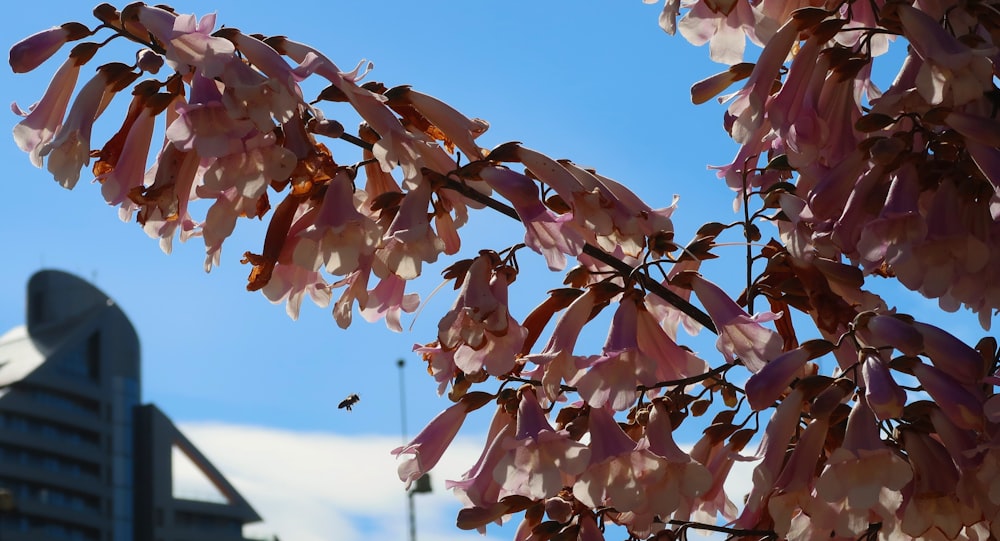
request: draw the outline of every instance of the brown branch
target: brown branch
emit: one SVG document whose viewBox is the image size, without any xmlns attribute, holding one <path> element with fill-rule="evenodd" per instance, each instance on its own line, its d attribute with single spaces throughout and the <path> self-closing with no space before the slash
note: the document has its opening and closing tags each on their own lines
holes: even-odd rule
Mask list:
<svg viewBox="0 0 1000 541">
<path fill-rule="evenodd" d="M 636 276 L 642 286 L 696 321 L 714 334 L 718 334 L 718 330 L 708 315 L 639 269 L 630 266 L 623 261 L 609 254 L 597 247 L 588 243 L 583 246 L 583 253 L 607 265 L 626 277 Z M 519 222 L 520 218 L 514 208 L 451 178 L 443 177 L 443 186 Z M 344 133 L 339 138 L 359 147 L 371 150 L 372 145 L 354 136 Z"/>
<path fill-rule="evenodd" d="M 736 536 L 761 536 L 768 539 L 778 539 L 777 533 L 772 530 L 738 529 L 712 525 L 703 523 L 685 521 L 672 519 L 667 522 L 671 525 L 680 526 L 682 529 L 689 528 L 705 530 L 728 534 Z"/>
<path fill-rule="evenodd" d="M 637 277 L 641 285 L 661 298 L 714 333 L 718 334 L 716 327 L 709 316 L 686 300 L 667 288 L 644 272 L 633 267 L 597 247 L 588 243 L 583 246 L 583 253 L 607 265 L 624 276 L 633 276 Z M 462 183 L 449 178 L 444 186 L 511 218 L 520 221 L 515 209 Z"/>
</svg>

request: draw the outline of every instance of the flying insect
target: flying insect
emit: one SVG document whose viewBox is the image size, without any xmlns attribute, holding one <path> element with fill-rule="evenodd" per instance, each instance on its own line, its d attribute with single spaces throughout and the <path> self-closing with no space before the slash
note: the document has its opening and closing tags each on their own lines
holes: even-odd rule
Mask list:
<svg viewBox="0 0 1000 541">
<path fill-rule="evenodd" d="M 358 394 L 351 394 L 340 402 L 337 409 L 346 409 L 351 412 L 353 406 L 358 402 L 359 402 L 360 398 Z"/>
</svg>

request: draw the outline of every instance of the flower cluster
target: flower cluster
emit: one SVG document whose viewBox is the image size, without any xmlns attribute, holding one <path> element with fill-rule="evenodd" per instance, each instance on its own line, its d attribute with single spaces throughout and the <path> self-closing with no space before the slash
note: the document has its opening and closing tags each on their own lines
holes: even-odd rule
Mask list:
<svg viewBox="0 0 1000 541">
<path fill-rule="evenodd" d="M 733 224 L 706 223 L 685 247 L 675 243 L 672 217 L 678 200 L 657 209 L 600 172 L 511 142 L 484 149 L 477 142 L 489 125 L 411 87 L 367 81 L 370 65 L 344 72 L 318 49 L 300 42 L 217 27 L 214 14 L 200 18 L 136 2 L 121 10 L 104 3 L 93 11 L 100 24 L 69 23 L 32 35 L 11 48 L 10 65 L 16 73 L 31 71 L 75 41 L 43 95 L 14 128 L 15 143 L 66 188 L 74 188 L 87 166 L 107 202 L 170 251 L 174 238 L 204 240 L 206 271 L 220 264 L 223 244 L 243 217 L 268 221 L 260 252 L 242 254 L 251 271 L 247 284 L 297 317 L 304 297 L 333 308 L 335 323 L 347 329 L 355 313 L 400 332 L 403 313 L 415 311 L 420 299 L 406 288 L 434 261 L 458 254 L 470 211 L 490 208 L 523 225 L 523 245 L 482 248 L 444 270 L 458 294 L 429 342 L 413 347 L 453 403 L 408 444 L 397 449 L 400 478 L 408 484 L 433 468 L 472 412 L 493 403 L 496 408 L 479 461 L 449 485 L 466 506 L 457 519 L 461 528 L 480 529 L 523 512 L 517 540 L 602 539 L 605 524 L 619 524 L 634 538 L 672 539 L 700 526 L 736 535 L 798 539 L 983 539 L 1000 537 L 1000 394 L 1000 353 L 990 337 L 972 347 L 940 328 L 897 312 L 864 287 L 866 276 L 893 278 L 953 311 L 963 306 L 978 312 L 985 329 L 1000 306 L 1000 126 L 996 119 L 1000 23 L 995 6 L 981 2 L 787 2 L 775 0 L 666 0 L 659 22 L 730 67 L 692 87 L 692 100 L 703 103 L 743 80 L 742 87 L 720 100 L 726 105 L 724 128 L 741 147 L 732 163 L 715 169 L 734 191 L 745 218 Z M 528 250 L 566 280 L 521 318 L 508 304 Z M 741 228 L 747 253 L 745 290 L 736 296 L 706 277 L 721 234 Z M 87 41 L 100 32 L 138 44 L 134 62 L 101 64 L 77 90 L 79 77 L 108 41 Z M 873 65 L 898 37 L 909 45 L 897 78 L 883 91 L 872 82 Z M 131 96 L 119 130 L 102 144 L 92 141 L 95 125 L 119 96 Z M 740 506 L 724 486 L 736 462 L 757 460 L 751 491 Z M 718 355 L 696 354 L 677 335 L 681 324 L 689 333 L 714 332 Z M 603 320 L 611 322 L 601 349 L 584 352 L 580 338 Z M 675 442 L 676 430 L 701 422 L 702 436 L 689 452 Z M 353 133 L 329 113 L 345 106 L 363 120 Z M 763 49 L 754 63 L 742 62 L 747 40 Z M 314 100 L 302 90 L 307 79 L 326 86 Z M 811 318 L 817 336 L 800 341 L 801 322 Z M 754 300 L 764 298 L 769 310 L 754 313 Z M 764 222 L 777 238 L 761 242 Z"/>
</svg>

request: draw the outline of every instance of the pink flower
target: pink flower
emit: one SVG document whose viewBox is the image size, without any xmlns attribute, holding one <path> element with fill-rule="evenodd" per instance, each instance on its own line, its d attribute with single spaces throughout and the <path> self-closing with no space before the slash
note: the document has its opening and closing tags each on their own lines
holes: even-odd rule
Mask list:
<svg viewBox="0 0 1000 541">
<path fill-rule="evenodd" d="M 298 234 L 312 223 L 315 213 L 314 209 L 307 209 L 305 205 L 299 205 L 295 212 L 296 216 L 288 229 L 270 273 L 261 291 L 269 301 L 275 304 L 286 302 L 286 312 L 293 320 L 298 318 L 303 298 L 308 294 L 315 304 L 321 307 L 327 307 L 332 297 L 330 288 L 320 273 L 310 268 L 304 268 L 295 264 L 292 255 L 301 239 Z M 266 258 L 268 253 L 268 243 L 266 239 L 264 252 Z M 276 221 L 271 221 L 272 228 Z M 254 260 L 254 266 L 259 264 Z"/>
<path fill-rule="evenodd" d="M 493 476 L 503 487 L 499 494 L 500 499 L 509 495 L 519 495 L 534 499 L 542 499 L 554 496 L 566 486 L 572 485 L 576 479 L 588 466 L 591 452 L 588 447 L 571 439 L 565 430 L 556 431 L 552 428 L 540 406 L 533 390 L 525 390 L 521 395 L 517 418 L 517 426 L 515 438 L 506 440 L 504 446 L 507 452 L 495 466 Z"/>
<path fill-rule="evenodd" d="M 370 277 L 372 257 L 362 257 L 359 261 L 358 268 L 347 276 L 333 284 L 332 288 L 344 287 L 344 291 L 335 304 L 333 314 L 335 320 L 340 328 L 347 329 L 351 324 L 353 313 L 353 308 L 356 300 L 361 307 L 366 305 L 368 297 L 367 285 Z"/>
<path fill-rule="evenodd" d="M 360 78 L 357 68 L 354 72 L 344 73 L 334 63 L 313 47 L 280 37 L 267 39 L 267 44 L 300 64 L 294 71 L 297 77 L 302 78 L 314 73 L 328 80 L 347 97 L 352 106 L 379 136 L 373 145 L 372 153 L 385 172 L 391 172 L 397 165 L 402 168 L 404 179 L 412 183 L 418 178 L 421 165 L 419 153 L 413 136 L 402 125 L 399 120 L 385 104 L 385 97 L 358 86 L 354 82 Z"/>
<path fill-rule="evenodd" d="M 186 73 L 191 68 L 196 68 L 201 76 L 211 79 L 221 75 L 229 62 L 238 61 L 235 55 L 235 48 L 229 40 L 211 35 L 216 21 L 216 14 L 204 15 L 199 22 L 193 15 L 178 15 L 157 7 L 140 5 L 137 14 L 138 20 L 166 49 L 166 57 L 176 71 Z"/>
<path fill-rule="evenodd" d="M 239 118 L 252 118 L 257 128 L 263 131 L 269 131 L 274 123 L 272 117 L 280 123 L 286 123 L 304 106 L 301 91 L 296 82 L 297 77 L 292 68 L 275 50 L 259 39 L 234 30 L 226 35 L 235 44 L 239 51 L 260 73 L 241 62 L 232 62 L 226 65 L 227 71 L 223 79 L 227 85 L 223 100 L 233 115 Z"/>
<path fill-rule="evenodd" d="M 21 40 L 12 47 L 9 54 L 9 63 L 14 73 L 24 73 L 32 71 L 58 51 L 66 42 L 78 40 L 91 35 L 91 31 L 83 24 L 73 22 L 41 31 Z"/>
<path fill-rule="evenodd" d="M 370 323 L 385 317 L 387 327 L 396 332 L 402 332 L 400 320 L 402 312 L 413 312 L 419 305 L 419 296 L 415 294 L 405 294 L 406 281 L 394 274 L 382 277 L 374 289 L 368 291 L 367 299 L 361 309 L 361 316 Z"/>
<path fill-rule="evenodd" d="M 202 235 L 206 248 L 205 272 L 209 272 L 213 266 L 218 266 L 221 258 L 222 243 L 234 232 L 237 219 L 242 216 L 256 216 L 259 212 L 256 199 L 247 198 L 240 195 L 235 187 L 214 193 L 200 185 L 194 189 L 199 198 L 214 198 L 215 202 L 209 208 L 202 226 Z"/>
<path fill-rule="evenodd" d="M 989 56 L 996 53 L 995 47 L 972 49 L 945 30 L 938 22 L 926 13 L 909 5 L 903 5 L 898 12 L 905 34 L 910 41 L 912 51 L 924 61 L 916 77 L 916 88 L 920 95 L 932 105 L 958 106 L 981 98 L 983 93 L 991 90 L 993 71 Z"/>
<path fill-rule="evenodd" d="M 407 192 L 395 217 L 385 233 L 382 246 L 376 249 L 376 263 L 373 268 L 376 276 L 383 277 L 389 274 L 394 274 L 405 280 L 411 280 L 420 275 L 423 263 L 434 263 L 444 248 L 444 242 L 431 230 L 428 212 L 432 190 L 429 182 L 420 182 L 417 187 Z"/>
<path fill-rule="evenodd" d="M 178 102 L 176 109 L 179 115 L 168 127 L 166 133 L 167 138 L 184 151 L 194 150 L 202 157 L 220 157 L 243 151 L 243 140 L 252 136 L 253 124 L 249 119 L 234 119 L 222 102 L 222 95 L 216 81 L 195 74 L 192 81 L 190 103 Z"/>
<path fill-rule="evenodd" d="M 809 374 L 805 369 L 807 361 L 831 351 L 830 343 L 824 341 L 814 340 L 805 343 L 799 347 L 783 353 L 762 367 L 759 372 L 752 375 L 747 382 L 745 387 L 748 401 L 752 409 L 759 411 L 770 408 L 787 389 L 793 379 Z"/>
<path fill-rule="evenodd" d="M 893 516 L 900 503 L 898 493 L 912 478 L 912 472 L 907 462 L 880 440 L 874 415 L 864 399 L 859 399 L 848 417 L 847 429 L 842 446 L 831 453 L 824 469 L 816 483 L 816 494 L 825 501 L 843 505 L 842 517 L 838 524 L 838 535 L 855 537 L 862 534 L 870 523 L 871 513 L 888 518 Z"/>
<path fill-rule="evenodd" d="M 968 385 L 978 385 L 985 375 L 984 361 L 979 352 L 963 342 L 947 331 L 927 323 L 913 322 L 912 326 L 923 337 L 923 352 L 935 366 L 953 376 L 962 383 Z"/>
<path fill-rule="evenodd" d="M 756 25 L 754 10 L 749 2 L 738 0 L 700 0 L 690 5 L 690 10 L 678 23 L 679 32 L 692 44 L 698 46 L 709 42 L 710 58 L 717 62 L 732 65 L 742 61 L 747 33 L 753 35 L 753 29 Z"/>
<path fill-rule="evenodd" d="M 542 352 L 525 356 L 525 360 L 537 364 L 543 372 L 542 381 L 546 395 L 549 400 L 555 400 L 561 393 L 560 387 L 564 381 L 574 380 L 578 371 L 573 354 L 573 350 L 577 339 L 584 326 L 589 320 L 598 296 L 596 288 L 592 288 L 575 299 L 557 321 L 550 338 Z"/>
<path fill-rule="evenodd" d="M 803 402 L 802 391 L 797 389 L 792 391 L 777 407 L 773 416 L 767 426 L 757 454 L 763 458 L 755 468 L 752 477 L 753 484 L 746 500 L 746 505 L 734 525 L 741 528 L 753 528 L 760 522 L 768 501 L 774 490 L 775 484 L 782 469 L 788 445 L 798 428 Z"/>
<path fill-rule="evenodd" d="M 38 156 L 47 157 L 48 169 L 62 186 L 71 189 L 79 179 L 81 168 L 90 162 L 90 138 L 93 124 L 113 95 L 112 85 L 124 78 L 134 76 L 127 67 L 121 64 L 107 64 L 98 69 L 98 73 L 82 87 L 64 123 L 55 134 L 53 138 L 38 149 Z"/>
<path fill-rule="evenodd" d="M 353 182 L 346 170 L 341 169 L 329 182 L 317 215 L 313 223 L 299 234 L 299 239 L 293 258 L 298 266 L 315 270 L 324 266 L 328 272 L 335 275 L 347 275 L 357 268 L 362 257 L 372 255 L 381 236 L 378 226 L 371 218 L 360 213 L 357 208 L 363 201 L 354 190 Z"/>
<path fill-rule="evenodd" d="M 964 502 L 960 502 L 956 491 L 960 474 L 943 445 L 929 435 L 913 430 L 905 430 L 902 434 L 903 445 L 914 471 L 914 477 L 902 515 L 901 527 L 904 532 L 915 537 L 937 537 L 954 540 L 965 525 L 962 508 L 966 506 Z"/>
<path fill-rule="evenodd" d="M 780 70 L 793 45 L 797 40 L 799 30 L 797 20 L 788 20 L 768 41 L 743 89 L 736 93 L 734 99 L 728 109 L 728 114 L 733 117 L 733 122 L 729 130 L 733 139 L 739 144 L 757 144 L 756 136 L 759 128 L 763 127 L 765 116 L 765 105 L 771 93 L 773 82 L 778 78 Z M 736 0 L 730 0 L 733 4 Z"/>
<path fill-rule="evenodd" d="M 642 479 L 643 492 L 647 495 L 636 508 L 620 514 L 616 521 L 627 526 L 630 532 L 640 538 L 645 538 L 661 527 L 665 518 L 670 517 L 679 520 L 688 520 L 697 498 L 707 491 L 712 483 L 711 474 L 704 466 L 692 460 L 690 456 L 679 448 L 673 439 L 673 429 L 667 412 L 662 402 L 653 402 L 644 439 L 640 441 L 639 448 L 644 446 L 653 454 L 658 465 L 650 469 Z"/>
<path fill-rule="evenodd" d="M 892 180 L 884 206 L 876 219 L 869 221 L 864 225 L 857 243 L 857 249 L 863 258 L 867 269 L 873 269 L 884 263 L 892 265 L 901 260 L 911 256 L 912 248 L 923 240 L 927 233 L 927 226 L 918 209 L 919 179 L 915 167 L 911 164 L 904 164 L 892 174 Z"/>
<path fill-rule="evenodd" d="M 36 167 L 42 167 L 43 161 L 40 152 L 51 140 L 60 127 L 71 97 L 77 82 L 80 66 L 72 56 L 66 60 L 55 73 L 41 100 L 30 108 L 28 112 L 23 112 L 15 103 L 11 106 L 16 114 L 26 117 L 13 128 L 13 135 L 16 143 L 21 150 L 28 153 L 31 161 Z"/>
<path fill-rule="evenodd" d="M 121 205 L 122 216 L 130 216 L 137 206 L 129 197 L 131 190 L 143 187 L 145 170 L 155 123 L 155 111 L 150 107 L 140 105 L 142 109 L 135 121 L 130 127 L 121 150 L 120 158 L 112 170 L 97 177 L 98 181 L 102 184 L 101 188 L 102 194 L 109 205 Z"/>
<path fill-rule="evenodd" d="M 698 275 L 693 278 L 692 283 L 694 291 L 710 316 L 719 332 L 716 347 L 725 357 L 731 363 L 738 359 L 752 372 L 757 373 L 769 362 L 782 353 L 783 341 L 777 333 L 763 327 L 759 322 L 774 320 L 777 316 L 768 312 L 751 316 L 744 311 L 720 288 Z"/>
<path fill-rule="evenodd" d="M 918 362 L 913 365 L 913 373 L 919 381 L 925 390 L 938 405 L 946 416 L 958 427 L 974 430 L 982 429 L 984 422 L 982 399 L 943 370 Z"/>
<path fill-rule="evenodd" d="M 411 483 L 432 469 L 437 463 L 460 429 L 469 411 L 469 405 L 467 400 L 462 400 L 440 413 L 407 445 L 394 449 L 391 453 L 396 456 L 409 454 L 413 456 L 404 460 L 398 467 L 398 474 L 401 481 L 405 482 L 407 490 Z"/>
<path fill-rule="evenodd" d="M 510 316 L 507 306 L 507 288 L 516 271 L 502 263 L 496 253 L 484 250 L 473 260 L 464 279 L 461 291 L 453 307 L 441 320 L 438 327 L 438 340 L 442 347 L 449 350 L 455 350 L 454 359 L 456 366 L 465 373 L 472 374 L 484 369 L 490 374 L 498 376 L 506 374 L 514 367 L 515 357 L 520 353 L 527 331 Z"/>
<path fill-rule="evenodd" d="M 180 228 L 180 240 L 184 241 L 197 234 L 197 224 L 188 211 L 189 201 L 196 199 L 195 190 L 196 173 L 199 169 L 199 160 L 194 152 L 185 153 L 177 150 L 173 143 L 168 143 L 162 150 L 151 168 L 146 172 L 144 183 L 149 186 L 140 197 L 136 198 L 139 206 L 137 220 L 150 237 L 160 239 L 160 248 L 167 254 L 171 253 L 174 233 Z"/>
<path fill-rule="evenodd" d="M 320 273 L 300 267 L 296 265 L 279 261 L 275 266 L 268 282 L 261 290 L 267 299 L 275 304 L 286 302 L 286 312 L 293 320 L 298 318 L 299 313 L 304 296 L 308 295 L 318 307 L 326 307 L 331 299 L 331 293 L 329 287 Z M 290 243 L 294 247 L 294 242 Z"/>
<path fill-rule="evenodd" d="M 823 447 L 829 427 L 829 419 L 825 417 L 812 420 L 801 433 L 778 478 L 775 482 L 775 493 L 768 502 L 768 510 L 774 522 L 774 529 L 780 537 L 786 538 L 791 527 L 793 516 L 803 512 L 807 513 L 813 498 L 812 493 L 816 467 L 823 451 Z"/>
<path fill-rule="evenodd" d="M 867 353 L 861 354 L 863 384 L 865 388 L 864 396 L 867 403 L 872 409 L 877 419 L 882 420 L 901 417 L 906 403 L 906 391 L 895 381 L 885 361 L 875 354 Z"/>
<path fill-rule="evenodd" d="M 486 445 L 476 463 L 467 471 L 463 475 L 461 480 L 457 481 L 447 480 L 445 486 L 449 489 L 453 490 L 456 496 L 468 506 L 488 509 L 497 504 L 500 498 L 499 494 L 503 487 L 495 479 L 494 472 L 501 459 L 507 455 L 506 444 L 514 435 L 516 429 L 513 417 L 502 407 L 498 407 L 491 422 L 486 439 Z"/>
<path fill-rule="evenodd" d="M 579 361 L 578 368 L 588 370 L 573 381 L 580 394 L 592 407 L 603 407 L 607 404 L 614 410 L 623 411 L 632 406 L 638 394 L 637 385 L 653 386 L 661 382 L 679 379 L 703 372 L 707 363 L 675 344 L 642 305 L 642 299 L 638 292 L 625 294 L 616 311 L 601 355 Z"/>
<path fill-rule="evenodd" d="M 642 504 L 644 495 L 641 478 L 658 466 L 657 460 L 651 452 L 638 450 L 637 444 L 624 433 L 607 409 L 603 408 L 592 408 L 589 415 L 590 446 L 592 450 L 588 469 L 579 477 L 573 486 L 573 495 L 585 505 L 591 508 L 609 506 L 623 512 L 634 510 Z"/>
<path fill-rule="evenodd" d="M 583 239 L 577 231 L 567 226 L 569 216 L 558 216 L 542 204 L 537 184 L 529 178 L 506 168 L 494 167 L 486 167 L 477 173 L 484 180 L 498 193 L 509 201 L 514 207 L 526 229 L 525 244 L 544 256 L 551 270 L 561 270 L 566 265 L 566 255 L 575 256 L 580 254 L 584 243 Z"/>
<path fill-rule="evenodd" d="M 385 94 L 389 101 L 388 105 L 393 106 L 397 103 L 404 104 L 412 107 L 442 133 L 446 139 L 446 144 L 455 144 L 471 160 L 478 160 L 484 158 L 484 152 L 479 146 L 475 144 L 474 139 L 486 131 L 490 125 L 485 121 L 480 119 L 470 119 L 450 106 L 434 97 L 415 91 L 406 85 L 388 90 Z"/>
</svg>

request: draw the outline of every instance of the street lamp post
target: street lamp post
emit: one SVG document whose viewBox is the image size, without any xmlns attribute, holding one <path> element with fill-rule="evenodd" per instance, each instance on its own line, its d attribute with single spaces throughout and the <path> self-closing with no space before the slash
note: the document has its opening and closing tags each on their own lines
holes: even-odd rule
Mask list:
<svg viewBox="0 0 1000 541">
<path fill-rule="evenodd" d="M 409 541 L 416 541 L 416 524 L 414 495 L 420 493 L 428 493 L 432 491 L 429 474 L 424 474 L 419 478 L 411 489 L 407 492 L 408 509 Z M 403 446 L 407 444 L 407 430 L 404 374 L 405 360 L 401 358 L 396 362 L 399 369 L 399 381 L 401 432 Z"/>
</svg>

